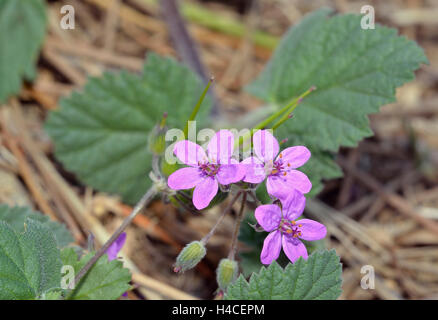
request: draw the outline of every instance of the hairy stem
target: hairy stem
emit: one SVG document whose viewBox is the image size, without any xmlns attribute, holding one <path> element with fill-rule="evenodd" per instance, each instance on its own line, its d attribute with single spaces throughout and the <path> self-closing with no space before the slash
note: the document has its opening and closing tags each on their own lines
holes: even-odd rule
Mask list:
<svg viewBox="0 0 438 320">
<path fill-rule="evenodd" d="M 79 282 L 87 273 L 97 261 L 100 257 L 104 255 L 108 249 L 118 238 L 141 210 L 147 206 L 157 193 L 156 187 L 151 187 L 143 196 L 133 209 L 130 215 L 125 219 L 121 225 L 113 234 L 110 238 L 95 254 L 79 272 L 75 278 L 75 284 L 79 284 Z"/>
<path fill-rule="evenodd" d="M 160 179 L 161 178 L 160 161 L 160 156 L 156 155 L 153 155 L 152 162 L 152 170 L 156 176 L 156 177 Z"/>
<path fill-rule="evenodd" d="M 231 209 L 234 204 L 237 200 L 240 195 L 241 195 L 242 191 L 238 191 L 226 208 L 223 212 L 222 214 L 219 218 L 216 223 L 210 231 L 205 237 L 201 239 L 201 242 L 205 245 L 211 237 L 215 232 L 217 228 L 221 223 L 223 220 L 225 216 Z"/>
<path fill-rule="evenodd" d="M 230 252 L 228 257 L 230 260 L 234 260 L 236 252 L 237 252 L 237 241 L 241 223 L 242 220 L 244 215 L 244 210 L 247 197 L 247 192 L 244 192 L 242 198 L 241 206 L 238 214 L 236 218 L 236 222 L 235 227 L 232 238 L 232 242 Z"/>
<path fill-rule="evenodd" d="M 248 195 L 253 199 L 256 204 L 256 206 L 260 206 L 262 204 L 260 200 L 257 197 L 254 191 L 252 190 L 248 192 Z"/>
</svg>

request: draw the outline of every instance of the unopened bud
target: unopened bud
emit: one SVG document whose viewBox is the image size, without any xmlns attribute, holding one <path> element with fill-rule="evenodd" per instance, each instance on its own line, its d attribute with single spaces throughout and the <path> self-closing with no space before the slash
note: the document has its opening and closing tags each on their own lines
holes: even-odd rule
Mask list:
<svg viewBox="0 0 438 320">
<path fill-rule="evenodd" d="M 238 266 L 237 262 L 229 259 L 222 259 L 220 262 L 218 267 L 216 271 L 217 281 L 219 287 L 222 291 L 226 291 L 227 287 L 233 282 L 236 280 L 238 273 Z"/>
<path fill-rule="evenodd" d="M 201 241 L 193 241 L 185 246 L 178 256 L 176 262 L 174 266 L 174 272 L 183 272 L 194 267 L 203 259 L 206 254 L 206 249 L 204 245 Z"/>
</svg>

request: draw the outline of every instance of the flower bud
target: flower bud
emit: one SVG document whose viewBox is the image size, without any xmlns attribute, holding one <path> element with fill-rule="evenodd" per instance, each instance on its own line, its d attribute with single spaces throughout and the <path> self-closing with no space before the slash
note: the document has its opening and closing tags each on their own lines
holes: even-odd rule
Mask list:
<svg viewBox="0 0 438 320">
<path fill-rule="evenodd" d="M 194 267 L 203 259 L 206 254 L 206 249 L 204 245 L 201 241 L 193 241 L 185 246 L 178 256 L 176 262 L 174 266 L 174 272 L 183 272 Z"/>
<path fill-rule="evenodd" d="M 148 145 L 149 149 L 153 154 L 157 155 L 161 155 L 165 153 L 166 145 L 165 136 L 167 129 L 165 125 L 166 120 L 167 116 L 167 113 L 165 113 L 162 118 L 161 123 L 155 126 L 150 133 L 148 139 Z"/>
<path fill-rule="evenodd" d="M 229 259 L 222 259 L 220 262 L 218 267 L 216 271 L 217 281 L 219 288 L 220 289 L 225 292 L 227 288 L 232 282 L 236 280 L 238 273 L 238 266 L 237 262 Z"/>
</svg>

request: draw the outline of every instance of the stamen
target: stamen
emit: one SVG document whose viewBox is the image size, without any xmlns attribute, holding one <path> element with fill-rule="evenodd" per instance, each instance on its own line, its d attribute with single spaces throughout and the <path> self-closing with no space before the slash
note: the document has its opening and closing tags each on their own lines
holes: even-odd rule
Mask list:
<svg viewBox="0 0 438 320">
<path fill-rule="evenodd" d="M 279 230 L 280 230 L 289 236 L 293 238 L 297 238 L 302 236 L 302 233 L 300 229 L 298 228 L 302 227 L 302 224 L 298 224 L 297 226 L 297 222 L 293 220 L 288 220 L 282 219 L 280 223 Z"/>
</svg>

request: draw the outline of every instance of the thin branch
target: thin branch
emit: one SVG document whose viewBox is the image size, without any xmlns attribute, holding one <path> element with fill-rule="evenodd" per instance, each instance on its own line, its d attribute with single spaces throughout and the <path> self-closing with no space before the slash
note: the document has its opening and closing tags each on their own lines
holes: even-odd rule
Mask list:
<svg viewBox="0 0 438 320">
<path fill-rule="evenodd" d="M 121 225 L 113 234 L 110 238 L 96 253 L 88 262 L 78 273 L 75 278 L 75 283 L 78 284 L 82 277 L 86 275 L 86 274 L 97 261 L 100 257 L 104 255 L 108 249 L 118 238 L 124 231 L 127 227 L 134 219 L 141 210 L 147 206 L 157 193 L 157 190 L 153 187 L 151 187 L 134 207 L 130 215 L 125 219 Z"/>
<path fill-rule="evenodd" d="M 205 237 L 201 239 L 201 242 L 205 245 L 211 237 L 215 232 L 217 228 L 221 223 L 223 220 L 225 216 L 231 209 L 234 204 L 240 195 L 241 195 L 242 191 L 238 191 L 227 207 L 219 218 L 216 223 L 210 231 Z"/>
<path fill-rule="evenodd" d="M 241 223 L 244 215 L 244 210 L 247 197 L 247 192 L 244 192 L 243 195 L 240 210 L 236 218 L 236 222 L 235 227 L 232 238 L 232 243 L 230 251 L 228 258 L 231 260 L 234 260 L 237 249 L 237 241 Z"/>
<path fill-rule="evenodd" d="M 257 197 L 254 191 L 255 190 L 252 190 L 248 192 L 248 194 L 253 200 L 256 204 L 256 206 L 260 206 L 262 204 L 260 200 Z"/>
</svg>

